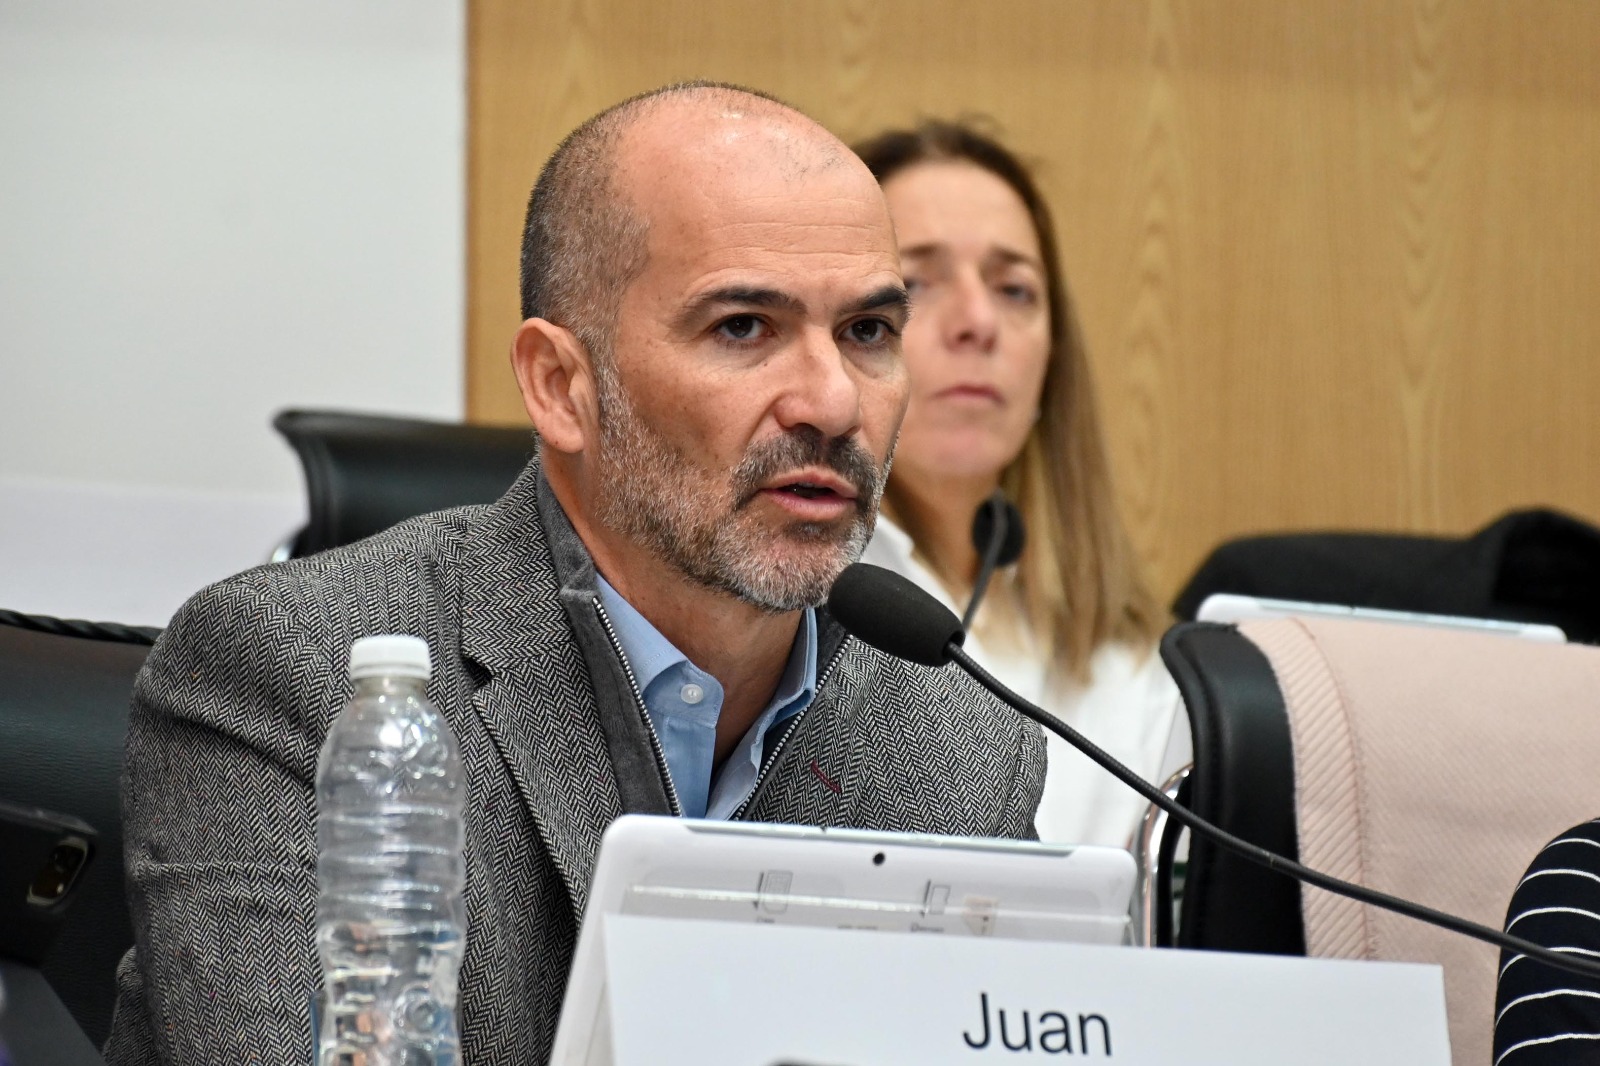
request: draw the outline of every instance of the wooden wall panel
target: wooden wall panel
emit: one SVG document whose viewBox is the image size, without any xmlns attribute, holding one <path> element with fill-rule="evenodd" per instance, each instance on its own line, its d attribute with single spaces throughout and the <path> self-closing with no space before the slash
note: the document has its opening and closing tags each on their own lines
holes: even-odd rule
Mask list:
<svg viewBox="0 0 1600 1066">
<path fill-rule="evenodd" d="M 848 138 L 923 115 L 993 115 L 1011 143 L 1038 161 L 1089 338 L 1125 511 L 1161 592 L 1171 594 L 1215 542 L 1247 531 L 1320 526 L 1466 532 L 1514 505 L 1551 504 L 1600 521 L 1600 63 L 1600 3 L 1580 0 L 1028 0 L 980 5 L 964 0 L 551 0 L 471 0 L 468 408 L 474 420 L 522 422 L 505 352 L 517 322 L 516 267 L 521 211 L 537 168 L 564 132 L 605 104 L 666 81 L 703 76 L 757 85 L 793 101 Z"/>
</svg>

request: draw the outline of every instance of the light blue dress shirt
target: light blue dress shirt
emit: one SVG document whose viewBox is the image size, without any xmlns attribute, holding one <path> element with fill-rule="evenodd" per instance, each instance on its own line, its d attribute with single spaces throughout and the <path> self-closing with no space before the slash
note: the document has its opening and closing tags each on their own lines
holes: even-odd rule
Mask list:
<svg viewBox="0 0 1600 1066">
<path fill-rule="evenodd" d="M 683 816 L 726 820 L 751 793 L 761 768 L 768 737 L 774 726 L 801 712 L 815 696 L 817 668 L 817 636 L 814 610 L 806 608 L 785 668 L 771 702 L 751 726 L 716 775 L 713 771 L 716 727 L 725 696 L 719 681 L 693 664 L 603 578 L 598 580 L 600 598 L 643 697 L 647 714 L 659 740 Z"/>
</svg>

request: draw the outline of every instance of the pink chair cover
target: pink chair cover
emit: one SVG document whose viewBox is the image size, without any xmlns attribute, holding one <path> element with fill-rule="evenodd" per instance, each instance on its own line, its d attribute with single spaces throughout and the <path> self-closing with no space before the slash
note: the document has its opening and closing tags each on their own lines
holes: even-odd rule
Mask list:
<svg viewBox="0 0 1600 1066">
<path fill-rule="evenodd" d="M 1359 621 L 1299 619 L 1246 623 L 1239 628 L 1269 659 L 1288 705 L 1294 746 L 1300 859 L 1316 869 L 1499 928 L 1512 891 L 1532 858 L 1549 839 L 1576 823 L 1600 814 L 1600 648 L 1543 644 L 1503 636 Z M 1433 962 L 1444 968 L 1454 1062 L 1489 1063 L 1498 949 L 1400 916 L 1310 888 L 1302 893 L 1308 952 L 1313 956 Z"/>
</svg>

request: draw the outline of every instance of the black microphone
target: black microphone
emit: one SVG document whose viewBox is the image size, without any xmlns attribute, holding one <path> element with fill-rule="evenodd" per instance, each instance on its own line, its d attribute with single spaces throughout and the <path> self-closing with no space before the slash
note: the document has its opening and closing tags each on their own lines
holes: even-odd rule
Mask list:
<svg viewBox="0 0 1600 1066">
<path fill-rule="evenodd" d="M 1025 541 L 1025 528 L 1019 510 L 997 489 L 976 511 L 972 528 L 972 539 L 981 561 L 971 596 L 960 623 L 963 628 L 969 627 L 974 619 L 993 574 L 998 568 L 1015 563 L 1021 556 Z"/>
<path fill-rule="evenodd" d="M 886 569 L 869 564 L 859 563 L 846 567 L 831 587 L 828 599 L 828 612 L 849 632 L 885 653 L 926 666 L 941 667 L 949 660 L 949 647 L 963 643 L 965 631 L 955 616 L 915 584 Z"/>
<path fill-rule="evenodd" d="M 979 665 L 960 647 L 965 634 L 954 614 L 910 580 L 892 570 L 860 562 L 847 567 L 829 591 L 828 612 L 854 637 L 885 653 L 935 668 L 953 662 L 1008 706 L 1061 737 L 1109 773 L 1195 834 L 1248 860 L 1312 886 L 1517 952 L 1562 970 L 1592 978 L 1600 978 L 1600 963 L 1567 955 L 1492 928 L 1409 901 L 1327 875 L 1226 832 L 1182 806 L 1057 717 L 1018 696 Z"/>
</svg>

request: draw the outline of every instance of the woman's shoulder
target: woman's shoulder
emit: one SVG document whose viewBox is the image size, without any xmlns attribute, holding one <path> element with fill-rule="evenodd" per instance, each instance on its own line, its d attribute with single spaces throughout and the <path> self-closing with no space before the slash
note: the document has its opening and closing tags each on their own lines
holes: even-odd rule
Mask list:
<svg viewBox="0 0 1600 1066">
<path fill-rule="evenodd" d="M 1090 660 L 1088 678 L 1076 694 L 1078 700 L 1087 704 L 1105 706 L 1125 715 L 1130 707 L 1139 707 L 1157 719 L 1169 718 L 1181 702 L 1174 681 L 1162 662 L 1155 647 L 1121 642 L 1107 642 L 1096 649 Z"/>
<path fill-rule="evenodd" d="M 955 609 L 949 594 L 932 570 L 915 555 L 915 545 L 910 535 L 881 513 L 877 520 L 874 533 L 860 557 L 860 561 L 888 569 L 908 579 L 932 595 L 948 608 Z"/>
<path fill-rule="evenodd" d="M 884 514 L 880 513 L 877 518 L 873 534 L 862 553 L 860 561 L 873 564 L 904 573 L 906 568 L 915 564 L 913 557 L 914 543 L 909 535 Z"/>
<path fill-rule="evenodd" d="M 1166 670 L 1154 645 L 1137 644 L 1121 641 L 1107 641 L 1096 648 L 1091 657 L 1089 671 L 1092 683 L 1124 684 L 1170 682 L 1170 676 Z"/>
</svg>

